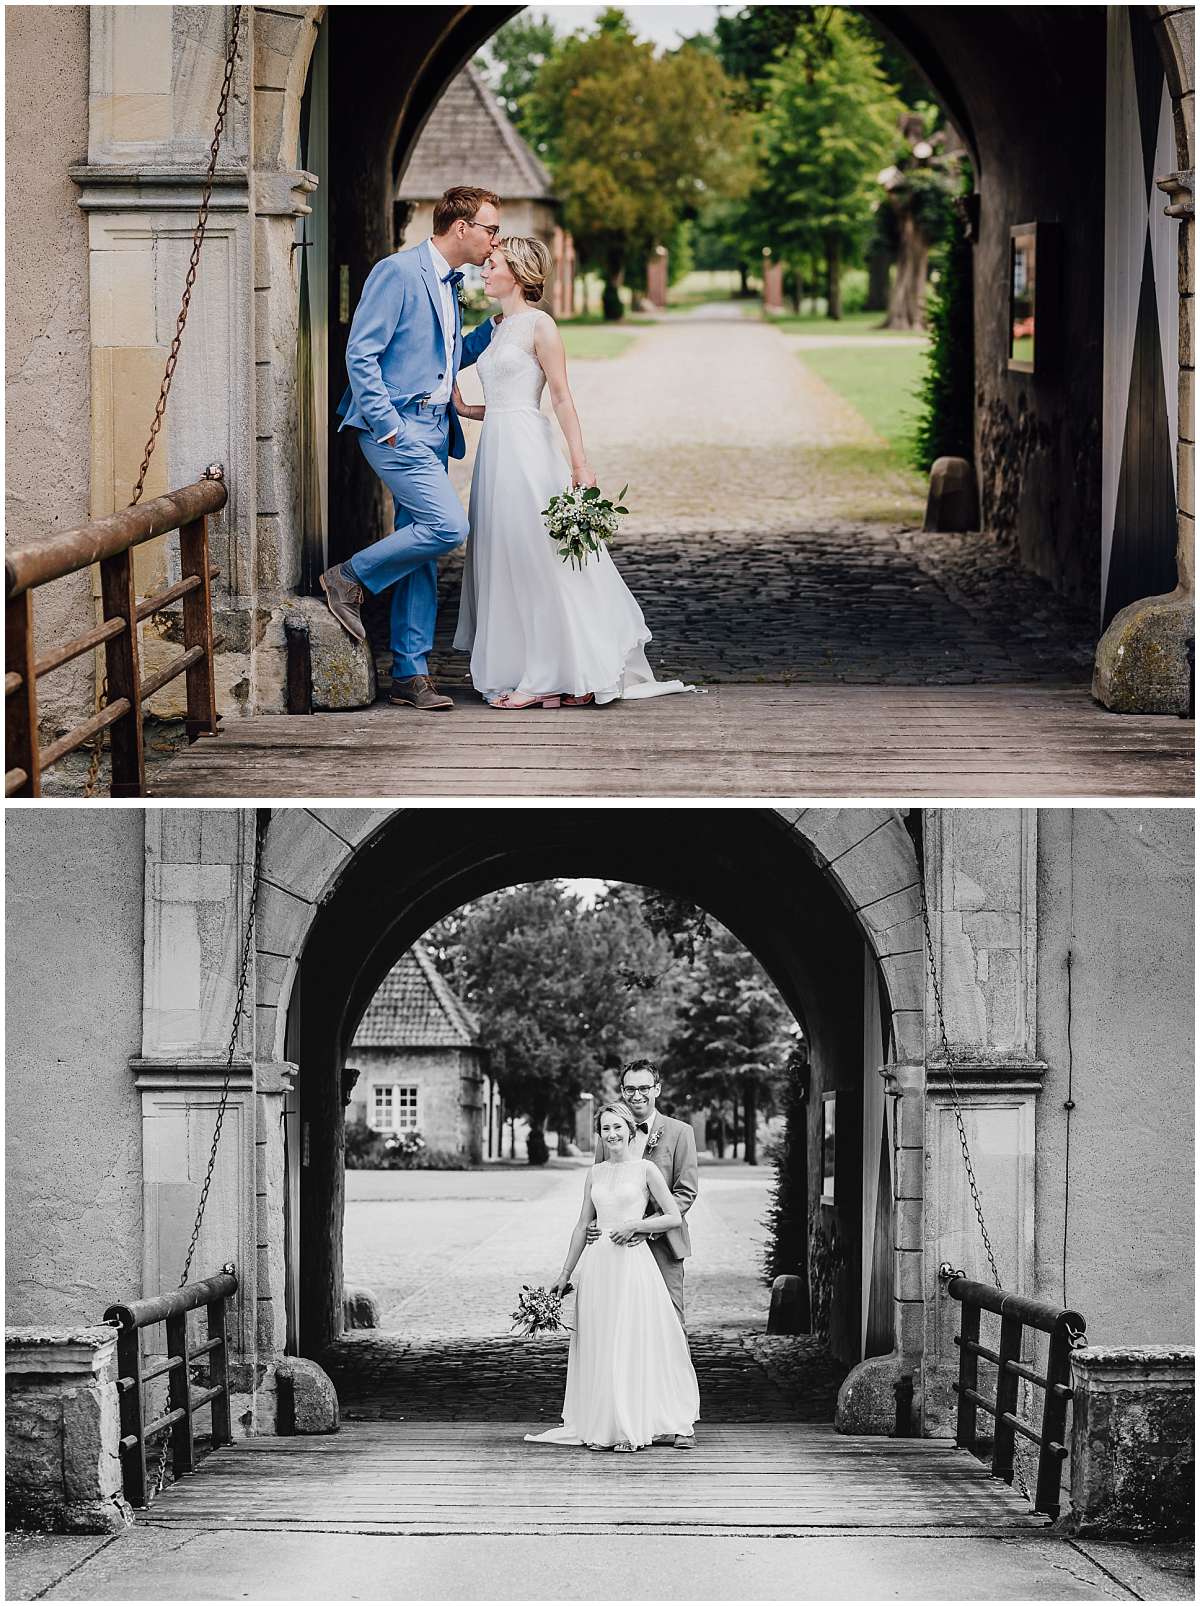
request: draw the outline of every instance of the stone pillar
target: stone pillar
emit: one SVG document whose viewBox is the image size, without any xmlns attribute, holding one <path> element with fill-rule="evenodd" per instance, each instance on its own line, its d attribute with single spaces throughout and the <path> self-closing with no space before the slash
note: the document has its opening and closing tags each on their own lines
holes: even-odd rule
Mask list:
<svg viewBox="0 0 1200 1606">
<path fill-rule="evenodd" d="M 88 225 L 91 344 L 91 516 L 98 518 L 128 504 L 137 478 L 180 308 L 224 67 L 232 11 L 229 7 L 119 6 L 90 7 L 90 111 L 87 161 L 70 169 Z M 211 554 L 223 573 L 214 586 L 215 631 L 225 639 L 215 661 L 221 711 L 244 705 L 254 630 L 255 378 L 248 173 L 251 90 L 249 42 L 255 11 L 247 8 L 201 262 L 165 417 L 148 471 L 144 499 L 195 481 L 212 461 L 224 464 L 231 501 L 210 523 Z M 140 595 L 179 580 L 178 536 L 138 547 L 134 563 Z M 141 626 L 143 676 L 177 653 L 175 617 L 170 611 Z M 180 677 L 150 701 L 155 712 L 178 713 L 186 690 Z"/>
<path fill-rule="evenodd" d="M 132 1523 L 132 1512 L 123 1498 L 119 1448 L 120 1416 L 116 1377 L 116 1331 L 110 1326 L 98 1326 L 70 1331 L 34 1327 L 6 1328 L 6 1501 L 9 1524 L 71 1533 L 117 1533 Z"/>
<path fill-rule="evenodd" d="M 984 1215 L 1004 1287 L 1030 1293 L 1034 1270 L 1035 1108 L 1045 1069 L 1036 1052 L 1036 810 L 958 808 L 925 812 L 925 850 L 931 930 L 964 1126 Z M 937 1266 L 947 1260 L 975 1280 L 992 1281 L 962 1155 L 949 1068 L 941 1043 L 932 984 L 927 977 L 924 1151 L 925 1432 L 952 1432 L 954 1402 L 950 1384 L 957 1372 L 960 1308 L 938 1283 Z"/>
<path fill-rule="evenodd" d="M 147 810 L 142 1053 L 131 1065 L 143 1101 L 143 1293 L 147 1296 L 172 1289 L 179 1281 L 207 1167 L 226 1070 L 254 847 L 254 816 L 252 810 Z M 229 1331 L 234 1357 L 249 1369 L 234 1375 L 233 1425 L 247 1428 L 258 1343 L 259 1249 L 253 1007 L 242 1013 L 230 1075 L 230 1091 L 204 1218 L 189 1277 L 204 1278 L 229 1260 L 236 1264 L 240 1291 L 231 1308 Z M 255 953 L 251 950 L 247 1000 L 255 997 Z"/>
<path fill-rule="evenodd" d="M 763 272 L 763 310 L 768 313 L 781 313 L 784 309 L 783 274 L 783 264 L 764 255 Z"/>
<path fill-rule="evenodd" d="M 1089 1346 L 1072 1354 L 1071 1509 L 1065 1525 L 1072 1533 L 1109 1537 L 1172 1539 L 1192 1534 L 1194 1506 L 1194 1349 L 1176 1346 L 1145 1346 L 1129 1349 Z"/>
<path fill-rule="evenodd" d="M 654 249 L 647 262 L 647 287 L 646 298 L 652 306 L 661 308 L 666 306 L 668 295 L 668 253 L 666 248 L 660 245 Z"/>
</svg>

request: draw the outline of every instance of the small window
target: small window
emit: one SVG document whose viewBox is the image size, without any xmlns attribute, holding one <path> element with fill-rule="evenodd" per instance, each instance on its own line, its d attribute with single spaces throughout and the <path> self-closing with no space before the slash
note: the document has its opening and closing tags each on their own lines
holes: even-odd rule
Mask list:
<svg viewBox="0 0 1200 1606">
<path fill-rule="evenodd" d="M 374 1130 L 384 1132 L 395 1131 L 394 1089 L 389 1085 L 375 1085 L 373 1093 L 373 1116 L 371 1124 Z"/>
<path fill-rule="evenodd" d="M 418 1090 L 416 1086 L 400 1086 L 395 1089 L 397 1100 L 397 1118 L 395 1131 L 413 1131 L 418 1129 Z"/>
</svg>

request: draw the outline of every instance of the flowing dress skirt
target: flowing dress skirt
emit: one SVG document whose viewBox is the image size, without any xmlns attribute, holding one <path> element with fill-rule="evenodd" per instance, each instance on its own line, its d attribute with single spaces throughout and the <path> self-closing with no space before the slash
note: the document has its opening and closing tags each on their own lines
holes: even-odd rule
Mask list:
<svg viewBox="0 0 1200 1606">
<path fill-rule="evenodd" d="M 687 690 L 681 681 L 656 682 L 644 651 L 651 637 L 642 612 L 606 550 L 578 570 L 565 565 L 546 531 L 544 512 L 552 496 L 570 487 L 570 471 L 555 441 L 551 420 L 536 407 L 488 407 L 477 451 L 470 499 L 468 543 L 455 648 L 469 652 L 472 684 L 489 701 L 508 693 L 518 700 L 555 693 L 577 696 L 592 691 L 599 703 Z"/>
<path fill-rule="evenodd" d="M 524 1436 L 530 1441 L 572 1446 L 629 1443 L 637 1447 L 649 1445 L 656 1436 L 691 1434 L 699 1413 L 699 1392 L 687 1340 L 648 1243 L 620 1247 L 604 1236 L 587 1248 L 577 1268 L 575 1325 L 570 1340 L 562 1427 Z"/>
</svg>

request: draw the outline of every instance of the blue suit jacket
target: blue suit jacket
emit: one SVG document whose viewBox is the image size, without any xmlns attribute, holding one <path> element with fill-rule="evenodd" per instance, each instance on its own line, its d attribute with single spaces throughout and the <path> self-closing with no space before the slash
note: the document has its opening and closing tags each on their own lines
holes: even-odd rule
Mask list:
<svg viewBox="0 0 1200 1606">
<path fill-rule="evenodd" d="M 445 375 L 445 343 L 443 339 L 436 276 L 425 243 L 380 260 L 368 276 L 351 325 L 346 354 L 349 383 L 336 409 L 342 420 L 339 429 L 356 426 L 380 442 L 398 428 L 398 407 L 434 392 Z M 489 344 L 495 326 L 490 319 L 463 339 L 460 312 L 456 312 L 452 383 L 460 369 L 475 362 Z M 465 455 L 465 440 L 453 403 L 449 408 L 449 454 L 455 458 Z"/>
</svg>

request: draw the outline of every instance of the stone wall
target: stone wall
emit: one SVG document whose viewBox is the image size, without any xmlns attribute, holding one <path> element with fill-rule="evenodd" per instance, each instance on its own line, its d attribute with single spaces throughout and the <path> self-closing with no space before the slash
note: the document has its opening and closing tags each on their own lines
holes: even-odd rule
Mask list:
<svg viewBox="0 0 1200 1606">
<path fill-rule="evenodd" d="M 88 6 L 7 6 L 4 17 L 6 56 L 6 425 L 6 534 L 14 546 L 37 542 L 85 523 L 89 516 L 89 373 L 87 225 L 67 169 L 86 154 L 88 135 Z M 87 630 L 95 622 L 90 575 L 81 572 L 39 590 L 34 603 L 39 651 Z M 40 681 L 38 691 L 42 734 L 59 734 L 92 711 L 95 680 L 93 658 L 89 654 Z"/>
<path fill-rule="evenodd" d="M 1037 1111 L 1036 1295 L 1068 1304 L 1086 1317 L 1090 1342 L 1109 1346 L 1191 1343 L 1194 1329 L 1193 1024 L 1193 816 L 1184 810 L 1048 810 L 1039 819 L 1038 1040 L 1047 1069 Z M 1072 1098 L 1069 1177 L 1066 1150 L 1068 1089 Z M 1063 1300 L 1064 1213 L 1066 1217 L 1066 1296 Z"/>
<path fill-rule="evenodd" d="M 72 1327 L 98 1320 L 113 1298 L 142 1292 L 142 1106 L 128 1063 L 140 1049 L 142 1030 L 142 906 L 144 814 L 136 810 L 95 808 L 85 816 L 74 810 L 10 811 L 6 833 L 6 1319 L 11 1323 Z"/>
</svg>

